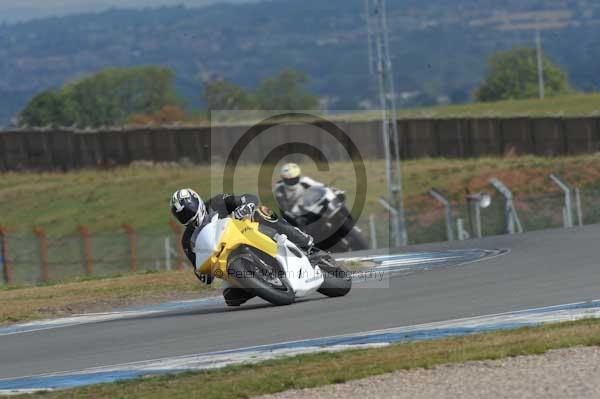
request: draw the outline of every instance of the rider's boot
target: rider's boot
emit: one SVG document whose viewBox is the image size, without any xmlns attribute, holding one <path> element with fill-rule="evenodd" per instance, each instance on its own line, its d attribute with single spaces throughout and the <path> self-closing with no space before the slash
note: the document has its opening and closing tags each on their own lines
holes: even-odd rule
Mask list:
<svg viewBox="0 0 600 399">
<path fill-rule="evenodd" d="M 305 251 L 311 264 L 320 266 L 323 265 L 327 267 L 336 268 L 335 261 L 330 253 L 313 246 Z"/>
<path fill-rule="evenodd" d="M 266 207 L 262 206 L 257 209 L 254 215 L 254 220 L 259 222 L 261 232 L 273 238 L 278 234 L 283 234 L 287 236 L 287 238 L 301 249 L 306 251 L 313 247 L 314 240 L 312 236 L 306 233 L 297 227 L 293 226 L 283 219 L 280 218 Z"/>
<path fill-rule="evenodd" d="M 237 307 L 241 305 L 251 299 L 255 296 L 242 289 L 228 287 L 230 288 L 225 288 L 223 292 L 223 296 L 227 305 L 233 307 Z"/>
</svg>

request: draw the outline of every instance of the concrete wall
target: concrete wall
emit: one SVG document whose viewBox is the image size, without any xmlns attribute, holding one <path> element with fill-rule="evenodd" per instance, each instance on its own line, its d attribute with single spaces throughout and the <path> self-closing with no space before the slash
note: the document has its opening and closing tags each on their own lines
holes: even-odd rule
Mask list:
<svg viewBox="0 0 600 399">
<path fill-rule="evenodd" d="M 0 133 L 0 170 L 58 170 L 125 165 L 135 161 L 176 162 L 187 159 L 195 163 L 208 163 L 212 156 L 219 159 L 227 158 L 229 149 L 248 130 L 248 127 L 217 127 L 213 132 L 207 127 L 189 128 L 149 128 L 97 131 L 41 130 L 14 130 Z M 529 118 L 429 119 L 400 120 L 401 156 L 406 159 L 429 157 L 463 158 L 505 154 L 554 156 L 593 153 L 600 150 L 600 118 Z M 298 124 L 271 127 L 268 139 L 271 145 L 297 141 L 301 141 L 322 149 L 330 161 L 347 159 L 347 155 L 341 148 L 334 148 L 326 136 L 317 127 Z M 378 122 L 340 122 L 336 123 L 360 150 L 363 157 L 369 159 L 382 158 L 384 148 Z M 268 154 L 267 146 L 259 144 L 267 137 L 259 136 L 244 156 L 248 162 L 262 162 Z"/>
</svg>

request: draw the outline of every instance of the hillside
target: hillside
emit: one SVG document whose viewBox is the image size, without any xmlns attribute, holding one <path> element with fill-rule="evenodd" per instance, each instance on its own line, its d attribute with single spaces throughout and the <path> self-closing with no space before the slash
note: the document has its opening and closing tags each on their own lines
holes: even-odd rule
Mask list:
<svg viewBox="0 0 600 399">
<path fill-rule="evenodd" d="M 92 12 L 100 12 L 113 7 L 141 8 L 183 4 L 193 7 L 201 7 L 216 3 L 239 3 L 257 1 L 261 0 L 96 0 L 93 2 L 83 2 L 80 0 L 54 0 L 50 2 L 46 0 L 18 0 L 20 1 L 3 5 L 0 1 L 0 22 L 14 22 L 25 21 L 53 16 L 58 16 L 87 13 Z"/>
<path fill-rule="evenodd" d="M 355 109 L 373 99 L 367 61 L 368 57 L 363 0 L 277 0 L 254 4 L 220 4 L 198 9 L 188 9 L 183 6 L 140 10 L 114 10 L 0 26 L 0 121 L 4 123 L 22 107 L 33 94 L 41 90 L 56 87 L 70 79 L 109 66 L 156 64 L 172 67 L 177 72 L 179 89 L 189 105 L 197 105 L 204 81 L 220 76 L 251 88 L 261 79 L 288 66 L 308 72 L 311 86 L 333 109 Z M 600 64 L 600 43 L 595 39 L 600 32 L 600 4 L 591 0 L 565 0 L 544 3 L 538 0 L 508 1 L 501 5 L 491 0 L 432 0 L 425 5 L 417 0 L 388 1 L 392 50 L 394 58 L 397 87 L 407 106 L 426 105 L 438 101 L 465 102 L 482 76 L 487 56 L 496 51 L 532 42 L 532 24 L 537 20 L 544 24 L 544 49 L 551 59 L 566 69 L 575 87 L 584 90 L 599 89 L 596 73 Z"/>
</svg>

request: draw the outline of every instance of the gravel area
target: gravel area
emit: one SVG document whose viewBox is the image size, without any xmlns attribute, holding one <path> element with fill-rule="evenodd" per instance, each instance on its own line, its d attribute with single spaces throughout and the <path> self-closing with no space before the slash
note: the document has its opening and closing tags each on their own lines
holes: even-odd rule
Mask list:
<svg viewBox="0 0 600 399">
<path fill-rule="evenodd" d="M 480 361 L 461 364 L 439 366 L 428 370 L 420 369 L 398 372 L 319 388 L 284 392 L 276 395 L 261 396 L 262 399 L 351 398 L 409 398 L 413 399 L 436 398 L 542 398 L 546 399 L 559 398 L 600 398 L 600 347 L 585 348 L 577 348 L 551 351 L 544 355 L 536 356 L 524 356 L 492 361 Z"/>
</svg>

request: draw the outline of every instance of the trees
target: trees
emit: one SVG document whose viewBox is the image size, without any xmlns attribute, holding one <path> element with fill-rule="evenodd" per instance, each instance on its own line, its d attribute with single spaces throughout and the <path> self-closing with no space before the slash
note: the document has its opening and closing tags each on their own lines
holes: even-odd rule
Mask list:
<svg viewBox="0 0 600 399">
<path fill-rule="evenodd" d="M 301 72 L 290 69 L 285 69 L 275 76 L 264 79 L 257 90 L 256 95 L 257 102 L 260 108 L 264 110 L 309 110 L 318 108 L 319 103 L 318 97 L 312 94 L 302 86 L 308 81 L 307 75 Z"/>
<path fill-rule="evenodd" d="M 169 69 L 151 66 L 128 68 L 114 68 L 106 69 L 88 77 L 67 83 L 59 92 L 44 92 L 34 97 L 21 113 L 19 119 L 20 125 L 36 126 L 57 125 L 64 126 L 91 127 L 108 126 L 123 123 L 133 114 L 152 114 L 169 105 L 174 105 L 178 103 L 173 83 L 174 75 Z"/>
<path fill-rule="evenodd" d="M 537 60 L 535 49 L 521 47 L 504 52 L 497 53 L 490 58 L 486 77 L 475 92 L 475 97 L 477 101 L 487 102 L 514 99 L 537 98 L 538 94 Z M 544 72 L 545 92 L 547 96 L 554 96 L 564 94 L 570 91 L 568 80 L 566 74 L 546 57 L 542 59 Z"/>
<path fill-rule="evenodd" d="M 184 110 L 177 106 L 170 105 L 166 105 L 158 111 L 152 114 L 135 114 L 130 117 L 128 121 L 128 125 L 161 125 L 170 124 L 184 120 L 186 117 Z"/>
<path fill-rule="evenodd" d="M 63 97 L 60 92 L 48 90 L 40 93 L 32 98 L 27 106 L 23 110 L 20 115 L 20 125 L 35 126 L 41 127 L 49 125 L 53 127 L 66 126 L 68 122 L 65 109 L 66 105 Z"/>
<path fill-rule="evenodd" d="M 318 108 L 319 104 L 318 97 L 309 92 L 304 86 L 309 79 L 304 73 L 290 69 L 285 69 L 276 75 L 263 80 L 255 92 L 250 92 L 235 84 L 224 80 L 219 80 L 207 83 L 203 96 L 208 106 L 208 111 L 217 110 L 309 110 Z"/>
<path fill-rule="evenodd" d="M 79 128 L 109 126 L 131 123 L 169 123 L 185 118 L 185 112 L 181 109 L 174 87 L 174 75 L 171 70 L 154 66 L 127 68 L 109 68 L 87 77 L 68 82 L 60 90 L 43 92 L 33 97 L 19 115 L 19 126 L 74 126 Z M 203 95 L 209 110 L 293 110 L 314 109 L 318 107 L 318 98 L 304 88 L 307 78 L 305 74 L 292 70 L 285 70 L 277 75 L 263 80 L 255 92 L 249 92 L 237 85 L 223 80 L 219 80 L 208 83 Z"/>
<path fill-rule="evenodd" d="M 242 88 L 242 87 L 230 82 L 223 80 L 215 80 L 206 85 L 203 97 L 207 104 L 207 108 L 209 112 L 215 110 L 241 110 L 256 109 L 256 103 L 253 95 Z"/>
</svg>

